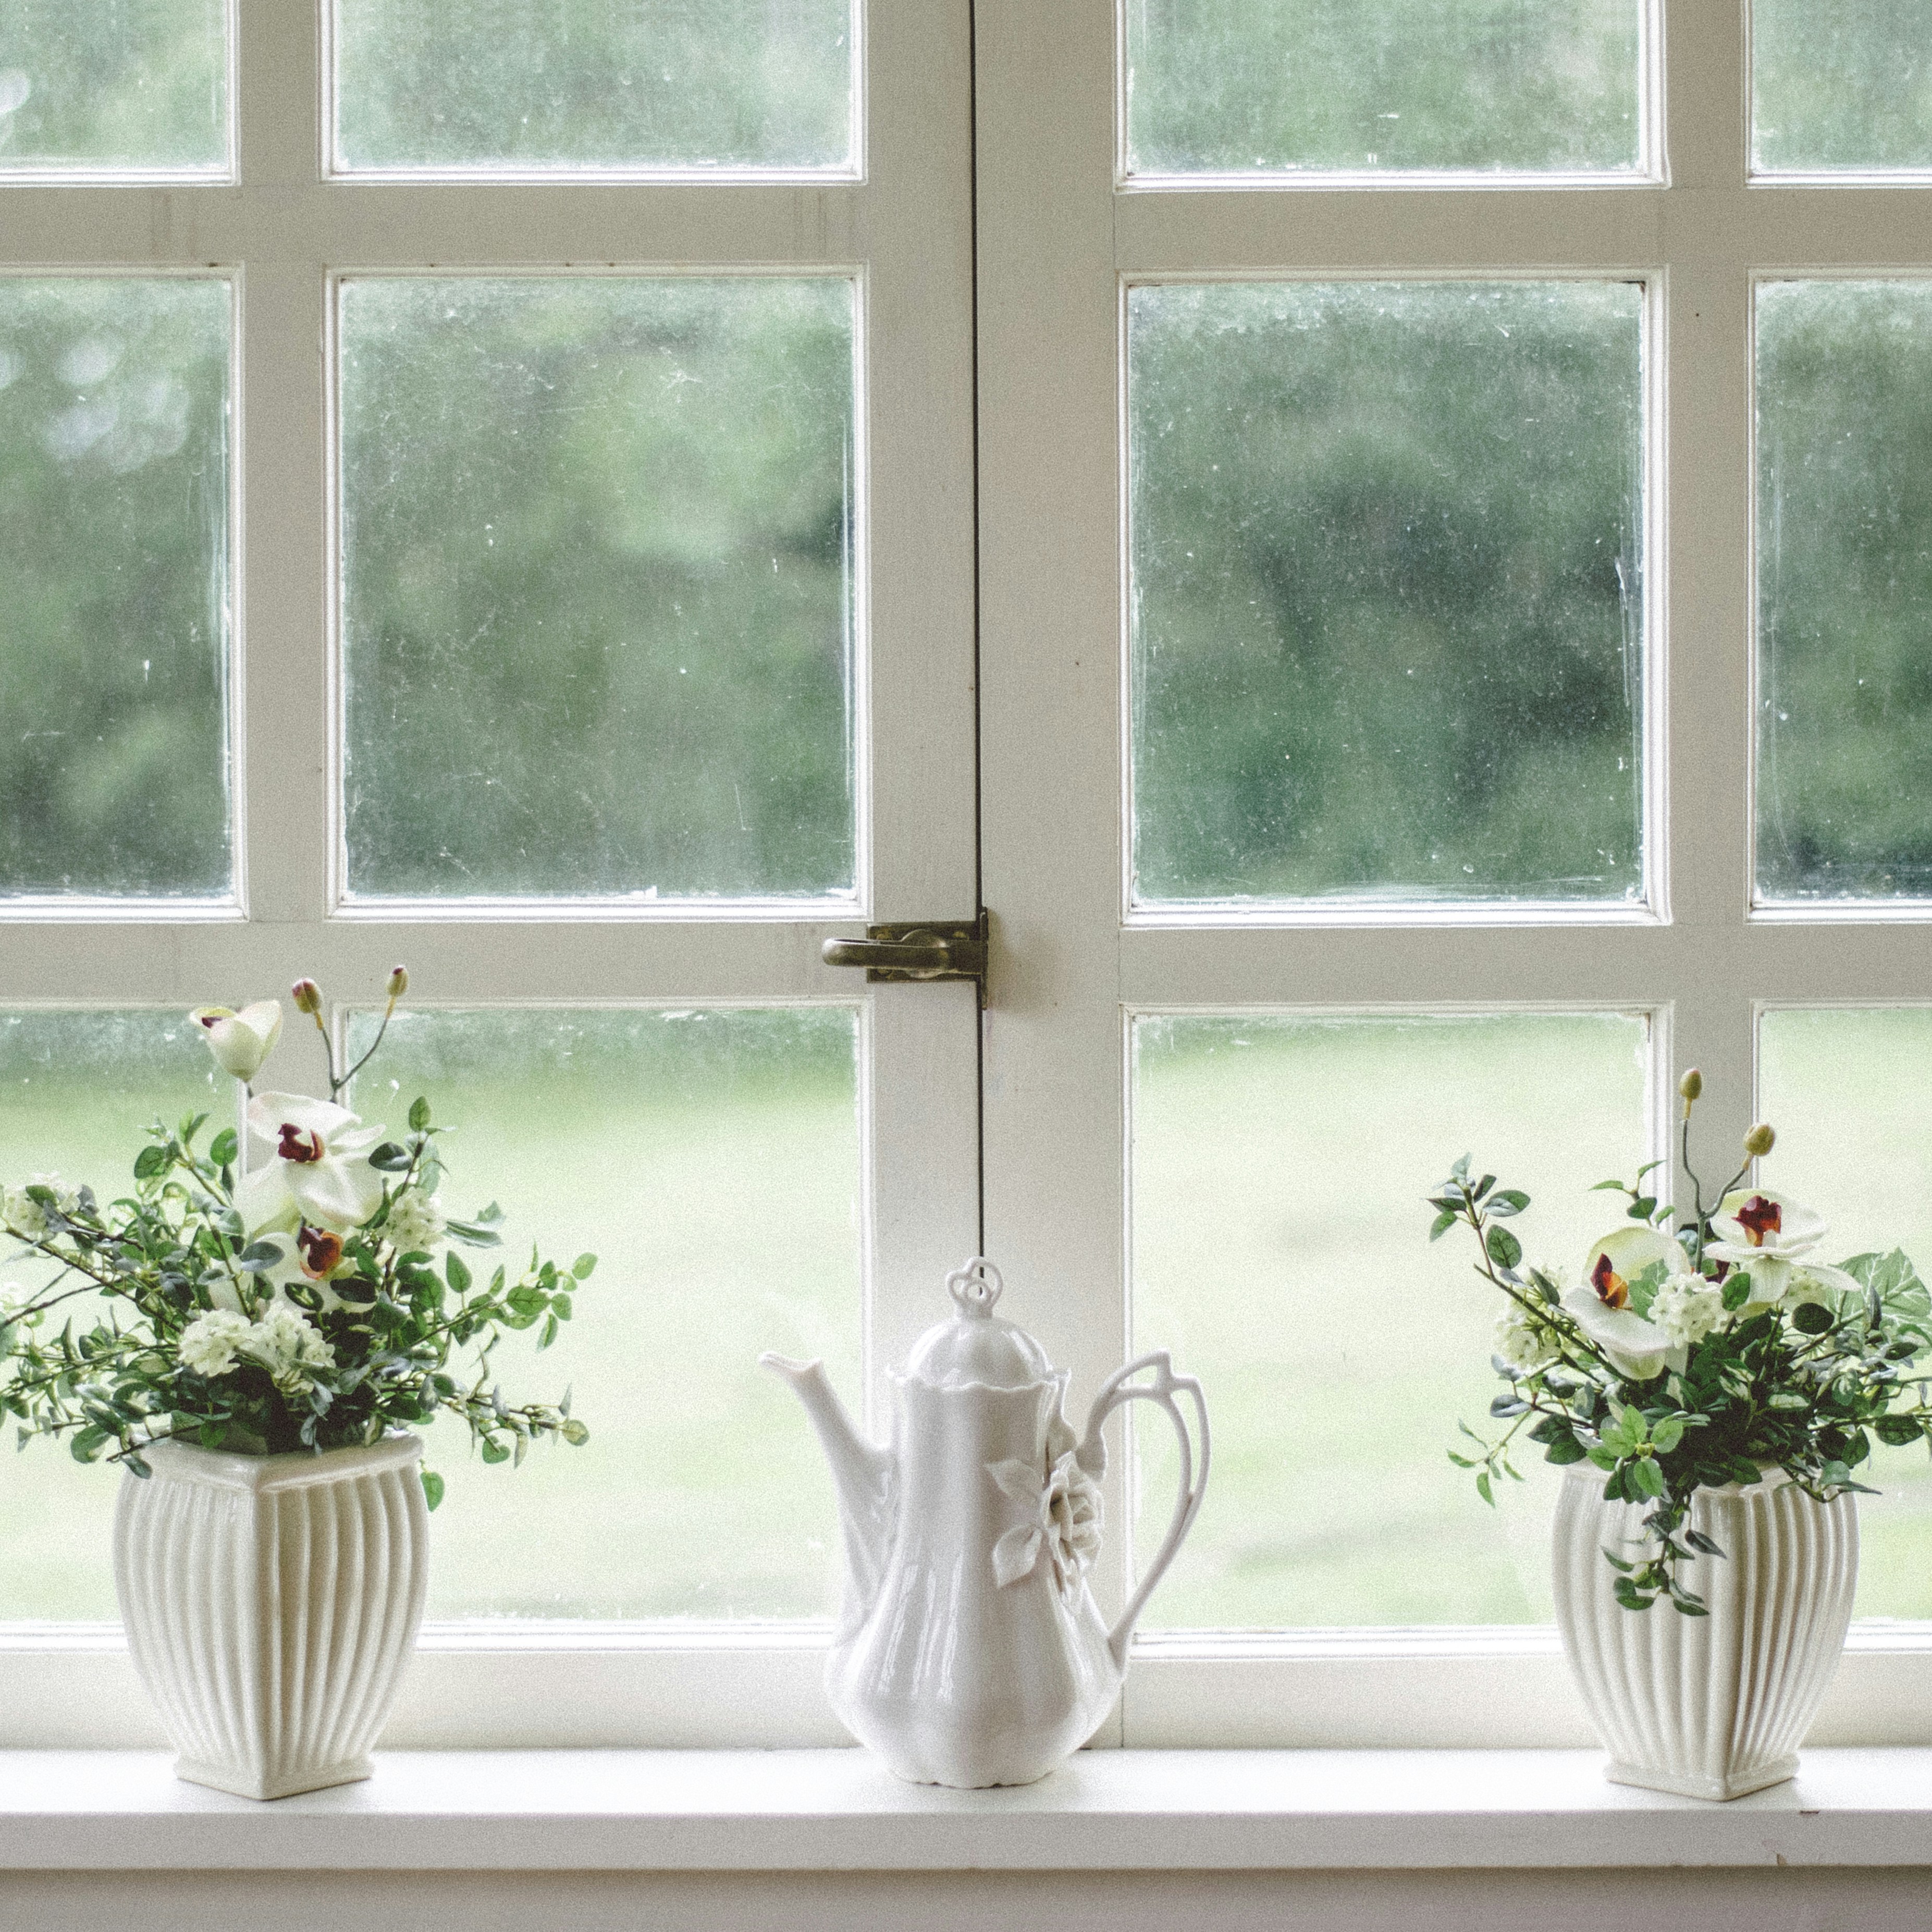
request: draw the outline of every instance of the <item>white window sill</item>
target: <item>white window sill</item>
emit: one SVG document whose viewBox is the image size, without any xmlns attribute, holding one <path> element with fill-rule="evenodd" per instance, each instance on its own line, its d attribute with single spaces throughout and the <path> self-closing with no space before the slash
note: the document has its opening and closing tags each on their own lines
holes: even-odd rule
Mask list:
<svg viewBox="0 0 1932 1932">
<path fill-rule="evenodd" d="M 1796 1781 L 1720 1806 L 1609 1785 L 1596 1751 L 1088 1751 L 1036 1786 L 968 1793 L 902 1784 L 859 1750 L 454 1752 L 385 1753 L 371 1781 L 262 1805 L 176 1781 L 164 1753 L 0 1750 L 0 1871 L 428 1870 L 659 1872 L 1292 1870 L 1904 1866 L 1932 1863 L 1932 1749 L 1810 1750 Z"/>
</svg>

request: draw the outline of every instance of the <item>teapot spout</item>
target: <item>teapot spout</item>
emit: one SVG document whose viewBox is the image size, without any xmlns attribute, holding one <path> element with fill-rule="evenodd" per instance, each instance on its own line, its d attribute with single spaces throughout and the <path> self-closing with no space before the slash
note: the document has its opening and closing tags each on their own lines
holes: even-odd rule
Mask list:
<svg viewBox="0 0 1932 1932">
<path fill-rule="evenodd" d="M 868 1609 L 876 1595 L 889 1552 L 896 1460 L 892 1451 L 870 1442 L 858 1432 L 831 1385 L 821 1360 L 800 1361 L 769 1352 L 760 1356 L 760 1364 L 788 1382 L 804 1405 L 832 1470 L 839 1506 L 848 1579 L 854 1599 L 862 1611 Z"/>
</svg>

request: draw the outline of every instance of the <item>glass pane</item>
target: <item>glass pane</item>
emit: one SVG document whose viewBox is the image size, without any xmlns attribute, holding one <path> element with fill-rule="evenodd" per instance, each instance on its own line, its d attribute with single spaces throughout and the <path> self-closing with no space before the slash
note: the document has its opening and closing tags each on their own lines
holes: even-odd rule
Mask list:
<svg viewBox="0 0 1932 1932">
<path fill-rule="evenodd" d="M 1614 1212 L 1589 1185 L 1646 1160 L 1646 1024 L 1622 1015 L 1318 1018 L 1253 1015 L 1144 1017 L 1136 1021 L 1132 1155 L 1132 1347 L 1166 1348 L 1207 1388 L 1216 1454 L 1203 1512 L 1148 1611 L 1165 1628 L 1539 1622 L 1550 1618 L 1549 1533 L 1559 1478 L 1531 1450 L 1524 1483 L 1486 1508 L 1467 1473 L 1448 1462 L 1460 1419 L 1484 1429 L 1496 1382 L 1489 1365 L 1499 1300 L 1449 1237 L 1431 1246 L 1426 1198 L 1464 1151 L 1532 1196 L 1519 1228 L 1528 1254 L 1576 1272 Z M 1137 1549 L 1144 1563 L 1164 1534 L 1175 1478 L 1170 1433 L 1159 1420 L 1137 1429 Z"/>
<path fill-rule="evenodd" d="M 1631 172 L 1642 164 L 1640 0 L 1126 0 L 1130 169 L 1136 173 L 1251 173 L 1307 170 Z"/>
<path fill-rule="evenodd" d="M 346 818 L 350 885 L 359 895 L 850 896 L 854 886 L 854 286 L 848 279 L 740 278 L 352 280 L 341 290 L 341 455 L 347 704 Z"/>
<path fill-rule="evenodd" d="M 230 1104 L 233 1083 L 218 1075 L 196 1030 L 182 1012 L 122 1009 L 116 1011 L 0 1011 L 0 1182 L 16 1187 L 34 1174 L 58 1174 L 64 1186 L 90 1186 L 103 1201 L 132 1190 L 132 1166 L 147 1124 L 158 1117 L 172 1125 L 193 1113 L 218 1114 Z M 0 1461 L 0 1618 L 116 1619 L 110 1534 L 119 1472 L 106 1466 L 76 1466 L 61 1442 L 38 1438 L 16 1454 L 10 1424 Z M 0 1292 L 38 1288 L 50 1276 L 8 1241 L 0 1246 Z M 72 1304 L 69 1313 L 100 1305 L 84 1298 Z"/>
<path fill-rule="evenodd" d="M 419 1092 L 451 1134 L 442 1197 L 454 1212 L 475 1212 L 494 1199 L 506 1210 L 506 1248 L 570 1259 L 587 1249 L 601 1258 L 554 1347 L 537 1354 L 526 1335 L 506 1340 L 494 1366 L 518 1399 L 557 1401 L 568 1388 L 591 1438 L 581 1449 L 546 1444 L 516 1471 L 482 1467 L 459 1424 L 432 1427 L 427 1460 L 448 1483 L 436 1520 L 430 1615 L 615 1618 L 816 1616 L 836 1607 L 838 1573 L 831 1486 L 785 1388 L 756 1365 L 761 1349 L 824 1358 L 847 1400 L 860 1400 L 862 1305 L 856 1012 L 847 1008 L 405 1011 L 358 1090 L 358 1112 L 398 1127 Z"/>
<path fill-rule="evenodd" d="M 1769 1011 L 1760 1021 L 1760 1112 L 1778 1129 L 1778 1146 L 1760 1172 L 1826 1216 L 1830 1230 L 1818 1254 L 1830 1261 L 1902 1247 L 1932 1280 L 1932 1010 Z M 1924 1451 L 1880 1447 L 1858 1474 L 1883 1493 L 1858 1498 L 1861 1543 L 1857 1613 L 1862 1616 L 1932 1618 L 1932 1466 Z"/>
<path fill-rule="evenodd" d="M 1758 556 L 1757 886 L 1772 900 L 1922 898 L 1932 894 L 1932 686 L 1927 676 L 1924 639 L 1932 625 L 1932 477 L 1924 458 L 1932 442 L 1932 284 L 1828 282 L 1767 284 L 1757 295 Z"/>
<path fill-rule="evenodd" d="M 1932 50 L 1924 0 L 1835 0 L 1822 7 L 1813 0 L 1751 0 L 1754 172 L 1868 171 L 1932 167 Z"/>
<path fill-rule="evenodd" d="M 716 169 L 850 170 L 854 154 L 853 0 L 335 0 L 338 165 L 346 169 Z"/>
<path fill-rule="evenodd" d="M 11 171 L 224 172 L 228 164 L 226 8 L 224 0 L 8 0 L 0 12 L 0 177 Z"/>
<path fill-rule="evenodd" d="M 1630 284 L 1243 284 L 1136 287 L 1129 298 L 1135 896 L 1142 903 L 1297 899 L 1640 901 L 1645 890 L 1641 806 L 1642 293 Z"/>
<path fill-rule="evenodd" d="M 0 894 L 226 896 L 232 882 L 227 734 L 230 285 L 220 280 L 0 278 L 0 679 L 10 721 L 0 778 Z"/>
</svg>

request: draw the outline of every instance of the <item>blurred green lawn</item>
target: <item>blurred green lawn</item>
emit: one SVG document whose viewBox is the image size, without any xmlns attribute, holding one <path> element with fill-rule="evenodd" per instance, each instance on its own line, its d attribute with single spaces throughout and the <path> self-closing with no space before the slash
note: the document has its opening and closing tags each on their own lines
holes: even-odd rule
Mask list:
<svg viewBox="0 0 1932 1932">
<path fill-rule="evenodd" d="M 1143 1021 L 1136 1103 L 1135 1347 L 1167 1346 L 1208 1384 L 1216 1448 L 1210 1498 L 1189 1546 L 1150 1608 L 1156 1626 L 1540 1622 L 1548 1616 L 1546 1531 L 1558 1477 L 1538 1462 L 1492 1512 L 1445 1459 L 1459 1415 L 1484 1426 L 1492 1296 L 1450 1240 L 1429 1247 L 1421 1196 L 1466 1148 L 1534 1197 L 1521 1226 L 1531 1252 L 1575 1265 L 1607 1217 L 1587 1184 L 1640 1158 L 1642 1030 L 1634 1020 L 1540 1016 L 1341 1023 L 1255 1016 Z M 858 1134 L 849 1009 L 405 1014 L 359 1104 L 394 1126 L 418 1088 L 449 1123 L 450 1204 L 503 1204 L 512 1234 L 567 1260 L 587 1247 L 602 1257 L 562 1341 L 546 1355 L 507 1340 L 498 1365 L 513 1392 L 553 1397 L 571 1384 L 591 1444 L 536 1451 L 520 1472 L 484 1468 L 448 1431 L 431 1431 L 430 1459 L 450 1485 L 436 1521 L 431 1614 L 708 1618 L 820 1615 L 836 1593 L 836 1526 L 829 1481 L 793 1399 L 754 1365 L 761 1348 L 826 1355 L 848 1398 L 858 1390 Z M 1891 1235 L 1932 1254 L 1928 1101 L 1905 1074 L 1932 1050 L 1932 1013 L 1772 1016 L 1764 1057 L 1768 1107 L 1783 1136 L 1767 1175 L 1833 1215 L 1832 1258 Z M 132 1157 L 131 1120 L 212 1102 L 198 1046 L 176 1017 L 0 1016 L 0 1174 L 52 1168 L 111 1186 Z M 0 1464 L 0 1617 L 111 1618 L 108 1530 L 116 1476 L 39 1442 Z M 1924 1458 L 1887 1456 L 1885 1498 L 1865 1504 L 1862 1614 L 1932 1616 L 1932 1477 Z M 1163 1526 L 1171 1493 L 1161 1423 L 1144 1437 L 1142 1547 Z"/>
</svg>

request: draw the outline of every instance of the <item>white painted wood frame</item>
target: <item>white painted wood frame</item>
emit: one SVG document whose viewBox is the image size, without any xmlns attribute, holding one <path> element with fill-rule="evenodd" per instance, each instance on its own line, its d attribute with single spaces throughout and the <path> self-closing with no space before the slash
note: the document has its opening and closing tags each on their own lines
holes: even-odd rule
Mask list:
<svg viewBox="0 0 1932 1932">
<path fill-rule="evenodd" d="M 425 1004 L 442 1005 L 846 1002 L 862 1010 L 866 1331 L 873 1364 L 891 1363 L 941 1309 L 941 1277 L 978 1246 L 977 1008 L 967 986 L 879 987 L 820 961 L 821 941 L 874 920 L 970 919 L 976 908 L 970 37 L 969 0 L 873 0 L 854 10 L 866 83 L 857 170 L 814 178 L 628 176 L 328 178 L 324 157 L 326 25 L 317 0 L 234 0 L 236 178 L 223 184 L 0 178 L 0 274 L 214 273 L 236 289 L 233 717 L 237 895 L 229 904 L 24 902 L 0 906 L 0 1006 L 190 1006 L 239 992 L 265 997 L 306 971 L 333 992 L 368 998 L 394 960 L 406 961 Z M 812 272 L 850 274 L 860 289 L 865 582 L 860 717 L 862 873 L 853 902 L 710 907 L 578 902 L 342 904 L 334 863 L 330 307 L 339 274 L 436 268 L 517 272 Z M 822 1630 L 536 1626 L 430 1631 L 418 1714 L 446 1742 L 511 1742 L 568 1710 L 566 1730 L 597 1731 L 618 1708 L 636 1742 L 837 1742 L 836 1726 L 798 1694 L 799 1659 Z M 74 1742 L 152 1741 L 152 1724 L 112 1632 L 55 1627 L 0 1631 L 0 1745 L 60 1731 Z M 277 1065 L 290 1086 L 322 1078 L 318 1037 L 292 1027 Z"/>
<path fill-rule="evenodd" d="M 1752 907 L 1751 314 L 1756 280 L 1798 272 L 1923 273 L 1932 262 L 1932 195 L 1922 185 L 1771 185 L 1750 182 L 1744 0 L 1654 0 L 1646 16 L 1649 179 L 1349 177 L 1138 181 L 1120 174 L 1120 61 L 1114 0 L 979 0 L 977 36 L 983 881 L 996 943 L 985 1067 L 986 1238 L 1013 1282 L 1052 1282 L 1055 1305 L 1038 1330 L 1085 1387 L 1129 1350 L 1126 1020 L 1144 1010 L 1622 1010 L 1652 1016 L 1653 1153 L 1666 1154 L 1670 1070 L 1696 1063 L 1707 1075 L 1705 1130 L 1732 1144 L 1752 1120 L 1757 1012 L 1765 1004 L 1880 1004 L 1927 997 L 1927 907 L 1810 920 Z M 1552 915 L 1505 908 L 1252 916 L 1136 914 L 1124 894 L 1123 292 L 1135 281 L 1256 275 L 1334 278 L 1594 277 L 1640 280 L 1647 294 L 1649 905 Z M 1554 1742 L 1571 1718 L 1544 1633 L 1165 1634 L 1144 1646 L 1110 1737 L 1130 1744 L 1499 1742 Z M 1932 1624 L 1857 1634 L 1822 1729 L 1838 1737 L 1896 1736 L 1902 1710 L 1921 1740 Z M 1119 1535 L 1106 1552 L 1118 1593 L 1130 1556 Z M 1126 1513 L 1117 1477 L 1109 1520 Z"/>
</svg>

